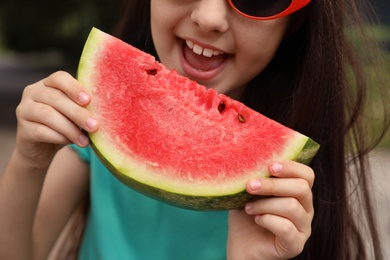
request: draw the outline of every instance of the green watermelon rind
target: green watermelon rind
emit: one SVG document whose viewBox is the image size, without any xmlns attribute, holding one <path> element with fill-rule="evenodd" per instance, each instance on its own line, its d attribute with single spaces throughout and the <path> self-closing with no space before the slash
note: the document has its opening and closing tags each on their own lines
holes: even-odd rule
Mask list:
<svg viewBox="0 0 390 260">
<path fill-rule="evenodd" d="M 292 160 L 306 165 L 309 165 L 313 158 L 317 153 L 320 147 L 320 145 L 316 142 L 310 138 L 308 138 L 307 141 L 302 149 Z"/>
<path fill-rule="evenodd" d="M 240 191 L 228 194 L 218 195 L 191 195 L 169 191 L 153 186 L 147 184 L 139 180 L 136 180 L 131 177 L 131 172 L 125 174 L 111 163 L 101 151 L 107 149 L 100 149 L 98 144 L 93 141 L 93 136 L 92 134 L 91 142 L 91 146 L 99 159 L 111 173 L 125 185 L 147 196 L 165 203 L 183 208 L 194 210 L 206 211 L 229 210 L 243 207 L 246 203 L 254 199 L 256 196 L 247 193 L 245 189 L 245 185 L 241 187 Z M 319 149 L 319 144 L 307 137 L 302 149 L 294 154 L 291 152 L 289 157 L 277 158 L 281 160 L 291 160 L 305 164 L 309 164 Z M 258 177 L 268 177 L 263 175 Z"/>
<path fill-rule="evenodd" d="M 135 181 L 173 193 L 194 196 L 216 196 L 234 194 L 238 193 L 245 189 L 246 182 L 250 179 L 254 178 L 269 177 L 268 164 L 277 160 L 297 160 L 301 162 L 309 161 L 313 151 L 305 147 L 309 138 L 297 132 L 295 132 L 289 137 L 282 150 L 275 154 L 271 154 L 268 159 L 257 166 L 244 170 L 237 169 L 236 177 L 225 177 L 219 178 L 216 176 L 225 176 L 224 172 L 216 172 L 213 179 L 199 180 L 195 181 L 191 179 L 191 173 L 180 173 L 181 177 L 176 176 L 175 170 L 162 172 L 163 170 L 155 166 L 157 162 L 150 162 L 142 158 L 140 158 L 126 147 L 121 147 L 121 142 L 117 140 L 113 140 L 105 129 L 100 129 L 99 131 L 90 135 L 90 139 L 94 145 L 95 149 L 105 161 L 110 162 L 110 168 L 114 168 L 118 175 L 124 175 L 119 179 L 129 178 Z M 93 105 L 89 110 L 94 113 Z M 194 146 L 193 149 L 198 149 Z"/>
</svg>

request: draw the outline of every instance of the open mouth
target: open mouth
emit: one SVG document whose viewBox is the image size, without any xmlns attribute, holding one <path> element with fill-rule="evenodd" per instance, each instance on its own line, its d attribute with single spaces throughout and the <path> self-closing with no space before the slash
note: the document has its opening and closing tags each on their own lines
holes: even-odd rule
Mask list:
<svg viewBox="0 0 390 260">
<path fill-rule="evenodd" d="M 229 55 L 220 51 L 211 49 L 209 48 L 205 48 L 189 40 L 186 40 L 183 45 L 184 58 L 187 63 L 191 67 L 195 70 L 206 72 L 212 71 L 218 69 L 223 65 Z"/>
<path fill-rule="evenodd" d="M 206 48 L 201 47 L 201 46 L 196 44 L 189 40 L 186 40 L 185 42 L 188 47 L 195 53 L 199 55 L 202 55 L 206 57 L 210 57 L 220 55 L 224 53 L 218 51 Z"/>
</svg>

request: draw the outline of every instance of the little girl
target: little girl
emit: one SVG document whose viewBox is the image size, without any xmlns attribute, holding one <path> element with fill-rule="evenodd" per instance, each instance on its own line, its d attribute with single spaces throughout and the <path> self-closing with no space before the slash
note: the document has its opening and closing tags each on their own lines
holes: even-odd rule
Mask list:
<svg viewBox="0 0 390 260">
<path fill-rule="evenodd" d="M 135 46 L 154 55 L 169 68 L 202 84 L 238 99 L 254 109 L 312 138 L 321 144 L 321 148 L 310 167 L 291 161 L 276 161 L 269 166 L 270 178 L 248 180 L 246 191 L 263 198 L 246 204 L 245 208 L 224 212 L 196 212 L 173 207 L 143 196 L 124 186 L 105 169 L 88 146 L 88 140 L 80 128 L 90 133 L 99 131 L 99 123 L 85 107 L 91 100 L 85 88 L 67 72 L 57 72 L 27 87 L 17 110 L 18 126 L 16 147 L 0 181 L 0 259 L 45 259 L 71 214 L 87 195 L 90 199 L 90 206 L 78 259 L 344 259 L 382 259 L 367 186 L 366 146 L 361 126 L 361 101 L 364 97 L 366 85 L 359 63 L 346 39 L 344 25 L 352 16 L 355 22 L 361 22 L 353 0 L 276 0 L 272 1 L 218 0 L 128 0 L 121 20 L 115 34 Z M 352 188 L 361 204 L 359 217 L 352 212 L 350 184 L 359 180 Z M 352 161 L 355 168 L 348 164 L 347 155 L 356 155 Z"/>
</svg>

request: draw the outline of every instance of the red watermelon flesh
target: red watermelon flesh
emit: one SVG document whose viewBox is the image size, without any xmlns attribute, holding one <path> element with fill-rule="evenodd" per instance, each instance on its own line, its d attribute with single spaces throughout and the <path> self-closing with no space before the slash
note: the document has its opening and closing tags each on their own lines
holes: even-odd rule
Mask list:
<svg viewBox="0 0 390 260">
<path fill-rule="evenodd" d="M 90 135 L 92 146 L 99 157 L 109 170 L 125 184 L 147 195 L 181 207 L 206 210 L 235 208 L 242 205 L 252 197 L 245 193 L 245 184 L 250 179 L 268 176 L 267 167 L 273 160 L 290 159 L 308 163 L 315 154 L 319 146 L 309 138 L 270 119 L 247 107 L 243 104 L 211 89 L 207 89 L 156 62 L 154 57 L 139 50 L 97 29 L 93 28 L 87 41 L 81 58 L 77 77 L 89 90 L 93 98 L 88 108 L 97 118 L 101 126 L 98 132 Z"/>
</svg>

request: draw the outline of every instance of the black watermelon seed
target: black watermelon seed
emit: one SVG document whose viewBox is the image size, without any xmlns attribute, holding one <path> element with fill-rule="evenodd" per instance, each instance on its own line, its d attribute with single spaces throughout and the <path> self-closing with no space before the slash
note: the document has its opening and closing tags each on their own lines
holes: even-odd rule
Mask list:
<svg viewBox="0 0 390 260">
<path fill-rule="evenodd" d="M 241 114 L 238 114 L 238 119 L 241 123 L 245 123 L 246 122 L 246 118 Z"/>
<path fill-rule="evenodd" d="M 151 70 L 147 70 L 147 73 L 150 75 L 156 75 L 157 73 L 157 69 L 149 69 Z"/>
<path fill-rule="evenodd" d="M 219 112 L 223 112 L 225 110 L 226 106 L 223 102 L 220 102 L 219 107 L 218 105 L 218 110 Z"/>
</svg>

